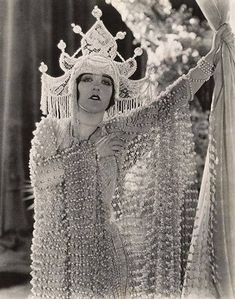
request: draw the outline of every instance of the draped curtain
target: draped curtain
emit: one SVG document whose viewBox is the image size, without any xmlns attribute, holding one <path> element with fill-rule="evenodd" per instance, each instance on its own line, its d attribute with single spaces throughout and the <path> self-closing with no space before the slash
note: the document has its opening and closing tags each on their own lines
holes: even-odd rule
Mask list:
<svg viewBox="0 0 235 299">
<path fill-rule="evenodd" d="M 235 298 L 235 137 L 235 40 L 222 44 L 221 59 L 217 67 L 214 78 L 215 82 L 215 86 L 210 116 L 210 128 L 209 143 L 206 161 L 199 198 L 198 209 L 190 252 L 184 290 L 184 298 L 221 298 L 230 299 Z M 213 30 L 217 30 L 223 24 L 229 22 L 229 13 L 233 18 L 233 12 L 230 8 L 230 1 L 226 0 L 222 1 L 218 0 L 209 1 L 205 0 L 196 0 L 208 20 Z M 234 24 L 234 19 L 231 19 L 231 24 Z"/>
<path fill-rule="evenodd" d="M 29 227 L 27 220 L 25 208 L 22 201 L 22 193 L 24 181 L 24 140 L 27 135 L 26 131 L 32 130 L 32 124 L 28 127 L 28 123 L 33 122 L 38 116 L 36 101 L 35 96 L 38 90 L 37 84 L 35 85 L 37 74 L 32 70 L 36 65 L 36 53 L 40 50 L 40 46 L 36 48 L 35 41 L 36 27 L 29 28 L 29 22 L 34 20 L 33 12 L 29 3 L 25 1 L 15 1 L 1 1 L 1 10 L 2 14 L 1 21 L 1 55 L 2 67 L 0 73 L 2 87 L 1 104 L 1 115 L 0 119 L 1 125 L 1 174 L 0 181 L 1 185 L 0 212 L 0 267 L 1 271 L 27 272 L 29 262 L 28 254 L 25 255 L 29 248 L 29 239 L 27 234 Z M 42 22 L 39 9 L 37 28 Z"/>
</svg>

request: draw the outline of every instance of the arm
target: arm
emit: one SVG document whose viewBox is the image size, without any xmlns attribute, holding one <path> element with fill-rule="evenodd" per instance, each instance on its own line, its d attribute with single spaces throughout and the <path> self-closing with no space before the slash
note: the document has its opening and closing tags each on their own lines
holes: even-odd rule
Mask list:
<svg viewBox="0 0 235 299">
<path fill-rule="evenodd" d="M 30 174 L 32 185 L 37 188 L 42 189 L 47 188 L 52 185 L 56 185 L 62 181 L 63 173 L 63 168 L 61 163 L 58 158 L 57 150 L 58 146 L 57 144 L 56 127 L 57 124 L 56 119 L 48 118 L 43 118 L 37 125 L 36 130 L 32 133 L 34 133 L 34 137 L 32 140 L 32 146 L 30 152 L 30 164 L 29 162 L 30 170 Z"/>
<path fill-rule="evenodd" d="M 214 66 L 212 64 L 209 77 L 204 70 L 206 62 L 202 61 L 186 75 L 184 75 L 179 78 L 164 91 L 153 100 L 151 104 L 142 107 L 130 112 L 128 115 L 122 115 L 117 117 L 110 121 L 106 125 L 110 132 L 120 131 L 124 132 L 129 140 L 133 138 L 138 134 L 143 134 L 148 132 L 152 128 L 154 128 L 162 122 L 168 121 L 176 112 L 184 107 L 188 106 L 188 102 L 193 99 L 194 94 L 201 86 L 213 73 Z"/>
<path fill-rule="evenodd" d="M 228 42 L 231 38 L 233 39 L 231 28 L 227 24 L 223 24 L 219 29 L 218 31 L 214 33 L 212 45 L 210 52 L 203 58 L 199 61 L 198 66 L 189 71 L 187 75 L 188 78 L 190 82 L 192 95 L 196 93 L 198 91 L 205 81 L 207 81 L 213 73 L 217 64 L 218 64 L 221 55 L 220 51 L 221 49 L 222 41 Z"/>
<path fill-rule="evenodd" d="M 150 128 L 154 128 L 157 122 L 169 119 L 171 114 L 188 101 L 192 100 L 193 96 L 204 83 L 212 76 L 220 56 L 220 52 L 221 40 L 226 39 L 226 36 L 232 35 L 225 23 L 214 35 L 212 46 L 210 52 L 198 62 L 197 66 L 190 70 L 187 75 L 184 75 L 177 80 L 162 93 L 148 106 L 142 107 L 132 112 L 127 116 L 120 116 L 115 119 L 108 125 L 112 131 L 120 130 L 130 134 L 146 133 Z"/>
<path fill-rule="evenodd" d="M 189 81 L 190 88 L 191 98 L 193 98 L 193 96 L 201 87 L 205 82 L 209 80 L 211 75 L 213 75 L 216 66 L 213 64 L 215 55 L 214 52 L 210 51 L 209 53 L 198 62 L 197 66 L 190 70 L 186 76 L 185 76 Z"/>
</svg>

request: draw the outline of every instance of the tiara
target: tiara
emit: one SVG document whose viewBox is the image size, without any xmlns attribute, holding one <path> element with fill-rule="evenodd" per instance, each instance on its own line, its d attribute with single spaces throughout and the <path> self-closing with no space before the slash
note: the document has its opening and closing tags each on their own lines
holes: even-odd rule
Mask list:
<svg viewBox="0 0 235 299">
<path fill-rule="evenodd" d="M 42 83 L 41 94 L 41 109 L 43 114 L 58 118 L 65 118 L 72 117 L 73 113 L 76 89 L 74 86 L 77 77 L 84 72 L 92 71 L 99 71 L 108 72 L 114 80 L 114 83 L 116 92 L 115 105 L 108 110 L 107 114 L 108 118 L 119 113 L 124 113 L 141 106 L 147 101 L 149 101 L 149 88 L 151 84 L 148 76 L 138 80 L 134 80 L 128 79 L 133 75 L 137 68 L 136 57 L 142 55 L 143 51 L 139 46 L 134 51 L 133 57 L 125 60 L 117 50 L 117 41 L 125 38 L 126 32 L 118 32 L 115 37 L 109 32 L 100 18 L 102 17 L 102 12 L 96 5 L 91 13 L 97 20 L 85 34 L 79 25 L 71 24 L 74 33 L 81 35 L 81 45 L 72 56 L 65 52 L 66 44 L 62 39 L 57 45 L 61 52 L 59 59 L 59 64 L 64 73 L 61 77 L 53 77 L 47 74 L 48 66 L 42 61 L 39 69 L 42 74 L 41 79 Z"/>
</svg>

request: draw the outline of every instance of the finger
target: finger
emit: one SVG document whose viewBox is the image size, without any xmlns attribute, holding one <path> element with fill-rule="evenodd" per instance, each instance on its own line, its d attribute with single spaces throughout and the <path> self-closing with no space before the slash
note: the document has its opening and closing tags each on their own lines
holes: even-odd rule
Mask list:
<svg viewBox="0 0 235 299">
<path fill-rule="evenodd" d="M 114 153 L 112 149 L 111 148 L 107 149 L 107 147 L 105 151 L 99 151 L 99 156 L 102 157 L 106 157 L 114 155 Z"/>
<path fill-rule="evenodd" d="M 124 147 L 124 144 L 121 142 L 114 142 L 110 143 L 110 145 L 111 147 L 116 146 Z"/>
<path fill-rule="evenodd" d="M 109 135 L 105 135 L 105 136 L 101 138 L 101 139 L 96 142 L 96 144 L 97 146 L 103 144 L 107 142 L 108 139 L 109 141 Z"/>
<path fill-rule="evenodd" d="M 123 138 L 123 133 L 121 132 L 117 132 L 110 136 L 112 138 L 110 139 L 116 138 L 123 139 L 122 136 Z"/>
<path fill-rule="evenodd" d="M 112 134 L 116 135 L 123 135 L 123 132 L 121 131 L 117 131 Z"/>
<path fill-rule="evenodd" d="M 110 139 L 112 140 L 109 141 L 114 142 L 112 141 L 116 142 L 114 141 L 120 141 L 124 143 L 124 140 L 121 138 L 116 136 Z"/>
<path fill-rule="evenodd" d="M 112 150 L 116 152 L 116 151 L 120 151 L 123 150 L 123 147 L 118 145 L 114 145 L 116 146 L 112 146 Z"/>
<path fill-rule="evenodd" d="M 229 43 L 234 41 L 234 37 L 230 36 L 228 37 L 226 37 L 222 39 L 223 41 Z"/>
<path fill-rule="evenodd" d="M 224 40 L 228 39 L 230 40 L 234 38 L 233 35 L 233 34 L 232 30 L 227 28 L 228 29 L 221 31 L 223 32 L 217 33 L 219 34 L 215 37 L 218 39 Z"/>
<path fill-rule="evenodd" d="M 124 141 L 121 140 L 117 138 L 113 139 L 108 139 L 104 141 L 104 142 L 106 146 L 110 146 L 110 147 L 114 145 L 117 145 L 124 146 Z"/>
<path fill-rule="evenodd" d="M 224 39 L 229 38 L 234 38 L 234 34 L 231 32 L 224 32 L 222 35 L 223 40 Z"/>
<path fill-rule="evenodd" d="M 119 131 L 112 133 L 108 135 L 110 138 L 117 137 L 115 136 L 120 136 L 122 133 Z"/>
<path fill-rule="evenodd" d="M 220 34 L 225 30 L 230 27 L 231 29 L 231 26 L 227 23 L 222 24 L 217 30 L 216 33 L 219 34 Z"/>
<path fill-rule="evenodd" d="M 233 32 L 231 28 L 228 29 L 222 32 L 222 36 L 224 35 L 228 35 L 226 34 L 230 35 L 234 33 Z"/>
<path fill-rule="evenodd" d="M 110 140 L 117 137 L 118 138 L 120 134 L 119 134 L 115 132 L 116 133 L 112 133 L 108 135 L 106 135 L 108 138 Z"/>
<path fill-rule="evenodd" d="M 217 40 L 221 40 L 221 39 L 223 35 L 226 30 L 226 29 L 224 26 L 221 30 L 215 33 L 215 39 Z"/>
<path fill-rule="evenodd" d="M 115 152 L 112 150 L 110 150 L 106 152 L 104 156 L 105 157 L 110 157 L 115 155 Z"/>
<path fill-rule="evenodd" d="M 126 143 L 124 141 L 118 138 L 117 138 L 110 140 L 110 143 L 119 143 L 124 145 Z"/>
<path fill-rule="evenodd" d="M 95 144 L 98 145 L 98 144 L 103 142 L 107 137 L 108 136 L 105 136 L 103 137 L 97 141 L 96 142 Z"/>
<path fill-rule="evenodd" d="M 112 157 L 116 154 L 112 152 L 113 153 L 107 153 L 99 157 L 102 157 L 100 158 Z"/>
</svg>

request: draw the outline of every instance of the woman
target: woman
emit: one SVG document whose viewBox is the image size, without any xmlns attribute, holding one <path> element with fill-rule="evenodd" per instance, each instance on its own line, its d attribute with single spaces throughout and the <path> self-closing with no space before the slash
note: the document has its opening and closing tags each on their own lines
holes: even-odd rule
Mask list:
<svg viewBox="0 0 235 299">
<path fill-rule="evenodd" d="M 132 59 L 122 63 L 113 61 L 117 53 L 115 39 L 124 37 L 119 34 L 114 39 L 100 21 L 101 11 L 95 8 L 93 14 L 98 20 L 86 34 L 81 33 L 81 29 L 73 24 L 74 32 L 84 35 L 81 43 L 83 56 L 74 58 L 78 51 L 71 57 L 64 52 L 65 44 L 61 41 L 59 46 L 62 51 L 60 64 L 65 73 L 59 80 L 47 76 L 45 65 L 40 66 L 43 73 L 42 110 L 50 116 L 41 120 L 36 129 L 30 156 L 31 177 L 35 195 L 35 221 L 32 251 L 32 286 L 33 298 L 151 298 L 166 297 L 170 295 L 180 296 L 192 229 L 196 198 L 193 183 L 193 149 L 192 135 L 190 131 L 188 103 L 192 96 L 213 73 L 221 41 L 229 37 L 231 32 L 228 26 L 223 26 L 215 35 L 211 51 L 207 55 L 187 76 L 183 76 L 179 79 L 149 105 L 141 107 L 134 97 L 136 85 L 128 79 L 136 68 Z M 137 205 L 137 198 L 127 184 L 128 170 L 144 158 L 153 172 L 145 172 L 148 188 L 143 191 Z M 126 105 L 121 106 L 117 98 L 132 92 L 128 105 L 138 107 L 135 111 L 115 116 L 104 121 L 105 113 L 112 114 L 114 110 L 124 112 Z M 158 163 L 162 163 L 160 172 L 158 170 Z M 173 185 L 172 177 L 177 177 Z"/>
</svg>

